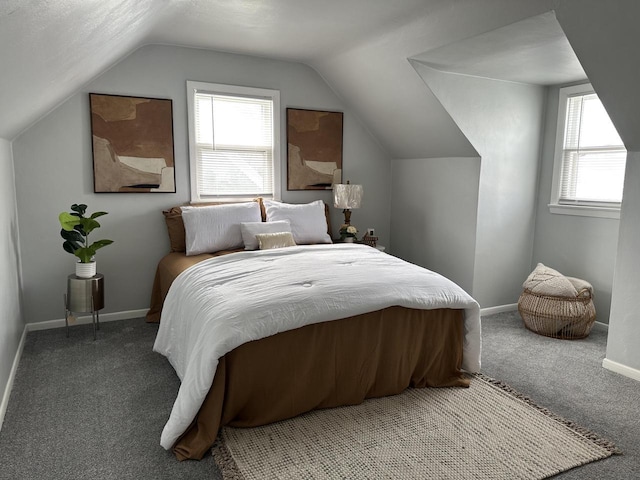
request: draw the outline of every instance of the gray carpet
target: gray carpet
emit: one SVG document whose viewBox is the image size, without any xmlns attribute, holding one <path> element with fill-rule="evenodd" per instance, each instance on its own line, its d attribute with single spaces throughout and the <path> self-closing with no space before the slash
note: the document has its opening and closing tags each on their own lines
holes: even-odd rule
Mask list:
<svg viewBox="0 0 640 480">
<path fill-rule="evenodd" d="M 102 323 L 97 342 L 92 341 L 91 325 L 71 327 L 71 337 L 66 339 L 64 329 L 31 332 L 28 336 L 0 436 L 0 479 L 220 479 L 211 456 L 201 461 L 178 462 L 158 445 L 160 434 L 180 384 L 167 360 L 151 351 L 157 327 L 135 320 Z M 509 384 L 556 413 L 612 440 L 625 453 L 558 475 L 564 479 L 638 479 L 640 474 L 640 383 L 600 368 L 606 344 L 606 334 L 594 331 L 586 340 L 564 341 L 542 337 L 525 330 L 517 313 L 495 315 L 483 319 L 483 373 Z"/>
<path fill-rule="evenodd" d="M 164 357 L 151 351 L 157 328 L 138 319 L 103 323 L 94 343 L 90 324 L 70 327 L 70 338 L 66 338 L 64 329 L 29 332 L 0 435 L 0 479 L 85 479 L 213 479 L 220 478 L 211 456 L 200 462 L 178 462 L 173 455 L 160 447 L 159 438 L 179 387 L 179 380 Z"/>
<path fill-rule="evenodd" d="M 624 454 L 590 464 L 559 475 L 553 478 L 572 479 L 625 480 L 640 479 L 640 383 L 602 368 L 606 350 L 606 330 L 595 327 L 587 338 L 582 340 L 559 340 L 538 335 L 525 329 L 517 312 L 483 317 L 483 344 L 482 373 L 500 380 L 528 396 L 538 404 L 569 420 L 589 429 L 614 442 Z"/>
</svg>

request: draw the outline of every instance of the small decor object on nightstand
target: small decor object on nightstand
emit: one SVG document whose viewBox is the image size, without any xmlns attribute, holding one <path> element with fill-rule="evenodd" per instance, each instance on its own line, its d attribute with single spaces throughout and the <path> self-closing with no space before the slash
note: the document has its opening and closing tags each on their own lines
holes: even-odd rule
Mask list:
<svg viewBox="0 0 640 480">
<path fill-rule="evenodd" d="M 62 227 L 60 234 L 64 240 L 63 247 L 65 251 L 74 255 L 79 259 L 76 265 L 76 276 L 83 278 L 90 278 L 96 275 L 96 265 L 94 257 L 97 250 L 114 242 L 108 239 L 98 240 L 90 244 L 89 241 L 89 234 L 95 229 L 101 226 L 95 219 L 108 213 L 102 211 L 93 213 L 90 217 L 84 217 L 88 205 L 82 204 L 73 204 L 71 207 L 72 213 L 64 212 L 60 213 L 59 220 Z"/>
<path fill-rule="evenodd" d="M 341 240 L 346 243 L 353 243 L 357 241 L 357 234 L 358 232 L 356 227 L 352 225 L 343 224 L 339 231 Z"/>
<path fill-rule="evenodd" d="M 369 230 L 363 237 L 361 242 L 372 247 L 376 247 L 378 238 L 377 236 L 369 235 Z"/>
</svg>

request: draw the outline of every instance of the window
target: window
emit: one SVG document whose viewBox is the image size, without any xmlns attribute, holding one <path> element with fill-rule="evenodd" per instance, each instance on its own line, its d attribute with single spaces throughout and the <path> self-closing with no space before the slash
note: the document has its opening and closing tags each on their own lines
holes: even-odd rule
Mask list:
<svg viewBox="0 0 640 480">
<path fill-rule="evenodd" d="M 618 218 L 622 197 L 626 159 L 626 150 L 604 107 L 590 84 L 560 88 L 553 185 L 550 209 L 552 213 L 609 217 Z"/>
<path fill-rule="evenodd" d="M 279 104 L 279 91 L 271 90 L 187 81 L 189 120 L 191 196 L 191 202 L 231 199 L 251 199 L 257 196 L 280 199 Z"/>
</svg>

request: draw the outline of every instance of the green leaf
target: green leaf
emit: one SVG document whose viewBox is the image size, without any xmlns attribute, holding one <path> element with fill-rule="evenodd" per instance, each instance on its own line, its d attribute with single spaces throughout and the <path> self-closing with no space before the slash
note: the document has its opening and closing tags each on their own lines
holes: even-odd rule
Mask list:
<svg viewBox="0 0 640 480">
<path fill-rule="evenodd" d="M 112 244 L 113 242 L 112 240 L 104 239 L 103 240 L 99 240 L 91 244 L 90 247 L 96 250 L 105 246 Z"/>
<path fill-rule="evenodd" d="M 75 242 L 84 243 L 85 239 L 84 238 L 79 232 L 75 230 L 67 231 L 63 229 L 63 230 L 60 231 L 62 238 L 66 240 Z"/>
<path fill-rule="evenodd" d="M 71 210 L 78 213 L 81 216 L 83 216 L 87 208 L 87 205 L 85 204 L 74 204 L 71 206 Z"/>
<path fill-rule="evenodd" d="M 70 241 L 65 241 L 63 244 L 63 249 L 67 252 L 75 255 L 75 251 L 80 247 L 78 245 Z"/>
<path fill-rule="evenodd" d="M 95 228 L 99 228 L 100 224 L 95 220 L 91 218 L 82 218 L 80 219 L 80 223 L 81 225 L 85 235 L 89 235 Z"/>
<path fill-rule="evenodd" d="M 80 259 L 81 263 L 89 263 L 95 254 L 95 249 L 94 249 L 90 247 L 83 247 L 77 249 L 73 252 L 75 256 L 76 256 Z"/>
<path fill-rule="evenodd" d="M 97 218 L 104 215 L 108 214 L 108 212 L 100 211 L 101 212 L 96 212 L 91 215 L 90 218 L 93 219 Z"/>
<path fill-rule="evenodd" d="M 75 231 L 80 232 L 78 233 L 84 237 L 87 235 L 84 230 L 82 224 L 79 224 L 74 227 L 74 228 Z"/>
<path fill-rule="evenodd" d="M 70 231 L 74 229 L 74 227 L 80 223 L 80 218 L 66 212 L 62 212 L 59 216 L 59 220 L 61 225 L 64 230 Z"/>
</svg>

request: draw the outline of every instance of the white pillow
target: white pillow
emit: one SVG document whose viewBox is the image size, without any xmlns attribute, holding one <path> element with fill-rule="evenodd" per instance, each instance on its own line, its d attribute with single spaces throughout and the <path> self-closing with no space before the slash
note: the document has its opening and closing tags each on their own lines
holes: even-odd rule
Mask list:
<svg viewBox="0 0 640 480">
<path fill-rule="evenodd" d="M 261 234 L 283 232 L 291 232 L 290 222 L 287 220 L 280 220 L 282 221 L 266 222 L 242 222 L 240 225 L 242 237 L 245 246 L 245 250 L 254 250 L 258 249 L 259 245 L 256 235 Z"/>
<path fill-rule="evenodd" d="M 297 245 L 298 244 L 332 243 L 331 239 L 327 232 L 327 223 L 325 213 L 324 201 L 319 200 L 306 204 L 290 204 L 264 200 L 267 222 L 272 222 L 282 220 L 289 220 L 293 237 Z"/>
<path fill-rule="evenodd" d="M 185 231 L 186 255 L 189 256 L 207 252 L 211 253 L 221 250 L 242 248 L 243 242 L 240 226 L 241 222 L 257 222 L 261 220 L 260 205 L 256 202 L 247 202 L 234 204 L 197 207 L 181 207 Z"/>
</svg>

